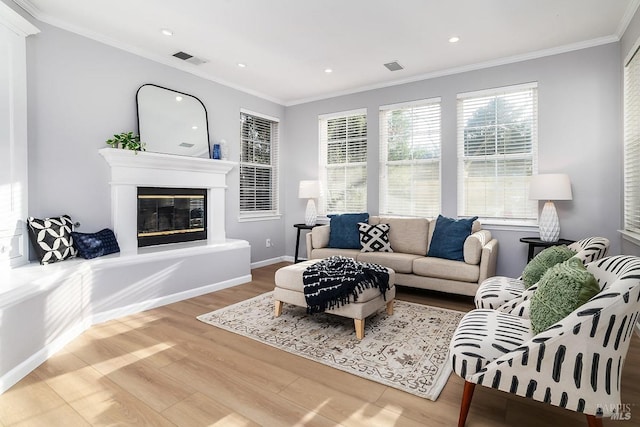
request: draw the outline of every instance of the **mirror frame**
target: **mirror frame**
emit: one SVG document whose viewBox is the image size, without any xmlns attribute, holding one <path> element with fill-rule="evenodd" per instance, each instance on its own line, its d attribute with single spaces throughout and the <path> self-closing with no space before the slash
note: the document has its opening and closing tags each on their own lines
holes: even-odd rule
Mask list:
<svg viewBox="0 0 640 427">
<path fill-rule="evenodd" d="M 146 148 L 149 152 L 152 152 L 164 154 L 179 155 L 187 157 L 205 158 L 204 156 L 193 156 L 176 153 L 170 153 L 159 151 L 149 150 L 148 141 L 145 141 L 140 131 L 140 110 L 139 95 L 141 90 L 145 87 L 150 86 L 175 93 L 176 94 L 195 99 L 201 106 L 204 112 L 205 126 L 207 149 L 207 154 L 206 158 L 211 158 L 212 156 L 212 147 L 210 139 L 208 116 L 207 110 L 203 102 L 196 96 L 162 86 L 150 83 L 146 83 L 139 87 L 136 92 L 136 108 L 138 132 L 141 138 L 141 142 L 147 143 Z"/>
</svg>

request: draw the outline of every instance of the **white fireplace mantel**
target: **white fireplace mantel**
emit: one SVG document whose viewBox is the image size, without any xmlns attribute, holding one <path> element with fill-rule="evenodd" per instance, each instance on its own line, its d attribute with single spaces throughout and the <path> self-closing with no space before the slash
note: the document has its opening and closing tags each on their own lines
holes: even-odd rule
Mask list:
<svg viewBox="0 0 640 427">
<path fill-rule="evenodd" d="M 225 225 L 225 202 L 226 174 L 237 164 L 234 162 L 147 152 L 136 152 L 129 150 L 110 148 L 103 148 L 98 151 L 109 164 L 111 172 L 111 220 L 122 254 L 134 253 L 138 250 L 137 239 L 137 187 L 198 188 L 207 190 L 207 242 L 211 244 L 221 243 L 226 240 Z"/>
</svg>

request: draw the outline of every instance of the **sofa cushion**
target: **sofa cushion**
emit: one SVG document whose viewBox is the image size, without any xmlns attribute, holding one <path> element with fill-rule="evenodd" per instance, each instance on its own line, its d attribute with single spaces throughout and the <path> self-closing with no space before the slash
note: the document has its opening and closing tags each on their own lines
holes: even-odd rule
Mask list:
<svg viewBox="0 0 640 427">
<path fill-rule="evenodd" d="M 377 252 L 367 252 L 363 253 L 358 253 L 357 260 L 361 262 L 368 262 L 382 265 L 392 269 L 398 273 L 412 274 L 413 270 L 413 262 L 417 259 L 422 258 L 422 256 L 418 255 L 394 252 L 393 253 Z"/>
<path fill-rule="evenodd" d="M 427 240 L 429 224 L 429 220 L 425 218 L 408 218 L 386 217 L 379 217 L 379 223 L 389 224 L 390 228 L 389 235 L 389 240 L 393 251 L 407 254 L 426 255 L 427 251 Z"/>
<path fill-rule="evenodd" d="M 464 257 L 464 261 L 468 264 L 476 265 L 480 262 L 483 248 L 492 238 L 490 231 L 486 230 L 480 230 L 472 234 L 465 240 L 463 248 Z"/>
<path fill-rule="evenodd" d="M 368 222 L 369 217 L 369 213 L 346 213 L 348 214 L 330 215 L 330 237 L 328 247 L 346 249 L 360 249 L 360 241 L 358 227 L 358 222 Z"/>
<path fill-rule="evenodd" d="M 531 325 L 534 333 L 538 334 L 558 322 L 585 303 L 599 292 L 600 288 L 593 274 L 586 270 L 581 260 L 576 258 L 572 258 L 566 261 L 549 268 L 540 280 L 538 286 L 531 299 L 530 310 Z"/>
<path fill-rule="evenodd" d="M 464 261 L 464 254 L 463 250 L 465 241 L 471 234 L 472 226 L 477 217 L 469 218 L 455 219 L 449 218 L 439 215 L 437 219 L 428 253 L 428 257 L 437 257 L 451 260 Z"/>
<path fill-rule="evenodd" d="M 391 248 L 388 235 L 390 227 L 388 224 L 382 224 L 372 225 L 365 223 L 358 223 L 360 239 L 360 243 L 362 247 L 361 252 L 394 252 Z"/>
<path fill-rule="evenodd" d="M 463 262 L 444 259 L 433 257 L 422 257 L 413 261 L 413 273 L 420 276 L 423 276 L 453 280 L 465 282 L 478 282 L 480 271 L 479 265 L 471 265 Z"/>
<path fill-rule="evenodd" d="M 351 249 L 329 248 L 318 248 L 312 250 L 311 259 L 325 258 L 336 255 L 344 256 L 356 259 L 360 253 L 361 253 L 359 249 Z"/>
</svg>

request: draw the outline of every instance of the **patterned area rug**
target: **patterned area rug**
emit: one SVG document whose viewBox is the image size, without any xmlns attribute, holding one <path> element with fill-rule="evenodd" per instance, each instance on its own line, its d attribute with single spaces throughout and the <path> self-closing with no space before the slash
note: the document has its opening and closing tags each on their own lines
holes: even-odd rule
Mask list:
<svg viewBox="0 0 640 427">
<path fill-rule="evenodd" d="M 448 358 L 448 349 L 451 337 L 464 313 L 396 300 L 393 316 L 388 316 L 383 309 L 365 320 L 365 338 L 360 341 L 355 337 L 354 320 L 324 313 L 306 315 L 306 308 L 285 304 L 282 315 L 275 319 L 272 291 L 253 298 L 197 317 L 201 321 L 253 339 L 280 349 L 364 378 L 426 398 L 436 400 L 452 371 Z"/>
</svg>

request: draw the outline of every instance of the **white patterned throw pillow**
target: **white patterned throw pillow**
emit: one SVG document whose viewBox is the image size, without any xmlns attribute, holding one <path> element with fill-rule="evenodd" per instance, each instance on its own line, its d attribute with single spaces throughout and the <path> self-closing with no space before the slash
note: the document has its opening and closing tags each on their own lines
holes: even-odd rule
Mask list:
<svg viewBox="0 0 640 427">
<path fill-rule="evenodd" d="M 358 226 L 360 238 L 360 243 L 362 247 L 361 252 L 393 252 L 390 244 L 388 234 L 391 227 L 387 224 L 382 224 L 372 225 L 365 223 L 358 223 Z"/>
<path fill-rule="evenodd" d="M 73 230 L 73 223 L 68 215 L 64 215 L 59 217 L 40 219 L 29 217 L 27 221 L 29 232 L 29 236 L 41 264 L 48 264 L 70 258 L 75 257 L 76 253 L 71 234 Z"/>
</svg>

